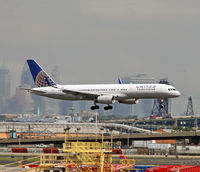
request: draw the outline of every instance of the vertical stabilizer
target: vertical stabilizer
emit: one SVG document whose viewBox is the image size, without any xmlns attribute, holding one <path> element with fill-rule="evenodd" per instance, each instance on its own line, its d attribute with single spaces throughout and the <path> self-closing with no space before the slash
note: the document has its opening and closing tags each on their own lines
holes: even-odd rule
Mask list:
<svg viewBox="0 0 200 172">
<path fill-rule="evenodd" d="M 121 78 L 118 78 L 118 82 L 119 84 L 123 84 Z"/>
<path fill-rule="evenodd" d="M 56 86 L 56 84 L 53 80 L 39 65 L 36 61 L 32 59 L 28 59 L 27 62 L 33 78 L 34 82 L 37 87 L 41 87 L 52 86 L 52 87 Z"/>
</svg>

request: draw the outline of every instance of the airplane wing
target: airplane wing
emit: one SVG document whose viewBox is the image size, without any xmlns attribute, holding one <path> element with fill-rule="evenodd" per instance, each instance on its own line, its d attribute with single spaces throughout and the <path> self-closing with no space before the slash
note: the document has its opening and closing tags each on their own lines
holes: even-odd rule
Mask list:
<svg viewBox="0 0 200 172">
<path fill-rule="evenodd" d="M 98 98 L 96 97 L 100 96 L 100 94 L 89 92 L 82 91 L 70 90 L 64 89 L 61 91 L 67 94 L 77 95 L 86 97 L 90 99 L 92 98 L 93 99 Z"/>
<path fill-rule="evenodd" d="M 106 94 L 101 94 L 84 91 L 80 91 L 74 90 L 63 89 L 62 91 L 67 94 L 77 95 L 82 96 L 89 99 L 95 99 L 100 96 L 104 95 L 108 95 Z M 122 94 L 112 94 L 112 97 L 113 95 L 116 99 L 116 101 L 119 97 L 123 97 L 126 95 Z"/>
</svg>

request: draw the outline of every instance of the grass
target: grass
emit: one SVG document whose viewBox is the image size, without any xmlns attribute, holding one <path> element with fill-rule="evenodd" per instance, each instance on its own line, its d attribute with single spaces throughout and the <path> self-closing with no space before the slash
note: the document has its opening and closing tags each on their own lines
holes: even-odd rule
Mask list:
<svg viewBox="0 0 200 172">
<path fill-rule="evenodd" d="M 0 164 L 2 165 L 11 164 L 9 163 L 18 164 L 21 160 L 22 164 L 24 160 L 27 164 L 28 163 L 35 162 L 35 161 L 39 161 L 40 159 L 41 158 L 32 156 L 16 155 L 12 156 L 14 155 L 10 156 L 11 155 L 0 155 Z"/>
</svg>

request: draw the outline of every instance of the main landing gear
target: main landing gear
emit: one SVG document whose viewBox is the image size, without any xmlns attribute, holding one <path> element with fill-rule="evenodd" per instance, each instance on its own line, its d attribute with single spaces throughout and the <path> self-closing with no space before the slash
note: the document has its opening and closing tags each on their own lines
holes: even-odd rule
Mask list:
<svg viewBox="0 0 200 172">
<path fill-rule="evenodd" d="M 98 105 L 93 105 L 95 106 L 91 106 L 91 110 L 95 110 L 100 108 L 99 107 Z"/>
<path fill-rule="evenodd" d="M 111 110 L 112 108 L 112 106 L 108 105 L 109 106 L 105 106 L 104 109 L 105 110 Z"/>
<path fill-rule="evenodd" d="M 97 105 L 93 105 L 95 106 L 91 106 L 91 110 L 95 110 L 99 109 L 99 106 Z M 112 110 L 112 106 L 108 105 L 109 106 L 106 106 L 105 105 L 104 110 Z"/>
</svg>

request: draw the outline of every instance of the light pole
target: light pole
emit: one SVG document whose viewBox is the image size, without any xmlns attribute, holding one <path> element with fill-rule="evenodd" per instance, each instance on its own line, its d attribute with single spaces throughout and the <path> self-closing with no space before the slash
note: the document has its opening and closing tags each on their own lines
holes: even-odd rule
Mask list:
<svg viewBox="0 0 200 172">
<path fill-rule="evenodd" d="M 127 145 L 129 149 L 129 144 L 130 146 L 129 141 L 129 128 L 128 131 L 128 136 Z"/>
<path fill-rule="evenodd" d="M 78 143 L 78 133 L 80 130 L 80 128 L 77 128 L 76 133 L 77 141 Z"/>
<path fill-rule="evenodd" d="M 103 147 L 104 135 L 104 128 L 99 129 L 102 131 L 102 149 Z"/>
<path fill-rule="evenodd" d="M 97 141 L 97 136 L 98 130 L 98 126 L 97 115 L 97 111 L 96 113 L 96 143 Z"/>
</svg>

